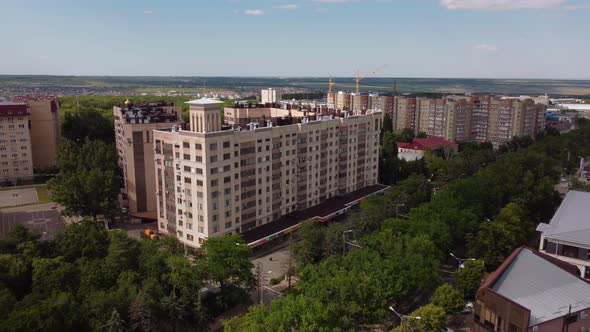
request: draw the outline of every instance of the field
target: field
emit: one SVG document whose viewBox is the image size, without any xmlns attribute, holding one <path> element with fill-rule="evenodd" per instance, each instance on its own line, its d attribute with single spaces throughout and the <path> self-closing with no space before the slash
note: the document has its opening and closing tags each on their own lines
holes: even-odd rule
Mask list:
<svg viewBox="0 0 590 332">
<path fill-rule="evenodd" d="M 325 77 L 163 77 L 95 76 L 28 76 L 0 75 L 0 95 L 16 91 L 57 91 L 59 95 L 84 94 L 98 94 L 117 95 L 166 92 L 173 90 L 182 93 L 197 93 L 203 90 L 203 81 L 208 92 L 226 92 L 247 93 L 270 87 L 282 88 L 288 91 L 306 90 L 313 91 L 327 91 L 329 78 Z M 518 95 L 523 94 L 535 95 L 548 94 L 555 96 L 590 96 L 590 80 L 491 79 L 443 78 L 378 78 L 365 78 L 361 83 L 362 92 L 371 92 L 392 93 L 395 80 L 399 93 L 484 93 Z M 334 89 L 350 91 L 354 89 L 353 77 L 336 77 Z"/>
</svg>

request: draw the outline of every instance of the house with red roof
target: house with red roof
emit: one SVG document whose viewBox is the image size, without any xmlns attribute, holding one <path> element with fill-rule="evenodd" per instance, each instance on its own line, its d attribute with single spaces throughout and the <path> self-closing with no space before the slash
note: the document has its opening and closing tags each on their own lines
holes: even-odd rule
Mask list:
<svg viewBox="0 0 590 332">
<path fill-rule="evenodd" d="M 397 142 L 398 150 L 398 157 L 407 161 L 409 161 L 421 159 L 427 150 L 433 151 L 442 147 L 447 149 L 454 153 L 458 152 L 458 144 L 455 143 L 436 136 L 429 136 L 425 138 L 414 138 L 411 143 L 401 142 Z"/>
</svg>

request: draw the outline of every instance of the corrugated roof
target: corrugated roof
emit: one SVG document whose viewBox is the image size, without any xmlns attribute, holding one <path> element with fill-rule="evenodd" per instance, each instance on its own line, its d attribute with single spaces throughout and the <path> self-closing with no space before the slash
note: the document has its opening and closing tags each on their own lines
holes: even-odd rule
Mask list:
<svg viewBox="0 0 590 332">
<path fill-rule="evenodd" d="M 586 282 L 535 253 L 530 248 L 522 248 L 516 256 L 495 282 L 491 289 L 503 296 L 517 303 L 530 310 L 531 314 L 529 325 L 533 326 L 568 314 L 570 307 L 572 312 L 590 308 L 590 285 Z"/>
<path fill-rule="evenodd" d="M 590 193 L 575 191 L 569 191 L 551 220 L 549 224 L 542 223 L 538 225 L 537 230 L 542 232 L 545 237 L 550 239 L 566 241 L 583 245 L 590 246 L 590 212 Z"/>
</svg>

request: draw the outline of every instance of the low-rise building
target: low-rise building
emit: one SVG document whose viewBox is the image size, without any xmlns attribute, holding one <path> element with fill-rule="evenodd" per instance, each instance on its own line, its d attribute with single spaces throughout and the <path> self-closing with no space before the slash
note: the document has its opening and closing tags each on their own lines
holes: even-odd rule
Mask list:
<svg viewBox="0 0 590 332">
<path fill-rule="evenodd" d="M 143 219 L 156 220 L 156 191 L 153 146 L 153 130 L 173 127 L 181 123 L 181 107 L 163 102 L 151 102 L 134 105 L 128 100 L 124 105 L 113 107 L 117 151 L 119 159 L 118 164 L 124 178 L 124 188 L 122 193 L 123 203 L 127 207 L 132 220 L 139 220 Z"/>
<path fill-rule="evenodd" d="M 590 283 L 578 276 L 578 271 L 576 267 L 530 248 L 522 247 L 515 250 L 496 271 L 491 274 L 477 292 L 474 313 L 473 332 L 499 331 L 526 332 L 587 331 L 590 326 Z"/>
<path fill-rule="evenodd" d="M 549 224 L 544 223 L 538 224 L 537 231 L 541 232 L 539 249 L 542 252 L 569 263 L 577 266 L 580 276 L 590 279 L 590 220 L 588 217 L 590 214 L 590 193 L 575 191 L 569 191 L 562 202 Z"/>
<path fill-rule="evenodd" d="M 439 137 L 431 136 L 425 138 L 414 138 L 411 143 L 401 142 L 397 142 L 398 152 L 398 157 L 405 160 L 409 161 L 414 160 L 421 159 L 428 150 L 433 151 L 442 148 L 446 149 L 449 155 L 456 153 L 458 150 L 458 144 L 446 140 Z"/>
</svg>

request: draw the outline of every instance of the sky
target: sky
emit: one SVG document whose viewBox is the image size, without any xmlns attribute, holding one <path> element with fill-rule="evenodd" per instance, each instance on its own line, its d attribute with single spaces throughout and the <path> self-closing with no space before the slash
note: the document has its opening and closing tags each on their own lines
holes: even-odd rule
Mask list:
<svg viewBox="0 0 590 332">
<path fill-rule="evenodd" d="M 377 77 L 518 78 L 590 79 L 590 0 L 191 0 L 0 0 L 0 74 L 192 76 L 273 76 L 352 77 L 356 71 Z"/>
</svg>

